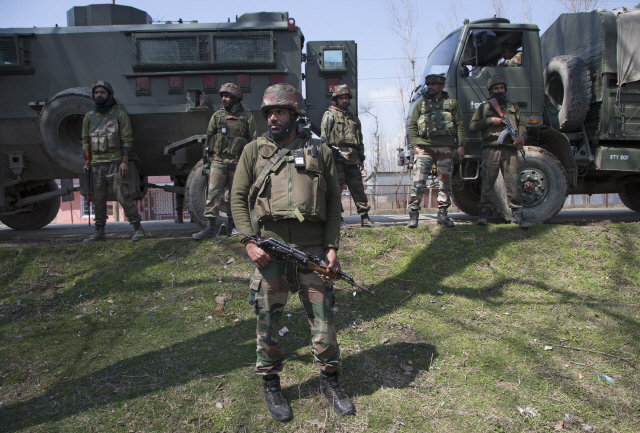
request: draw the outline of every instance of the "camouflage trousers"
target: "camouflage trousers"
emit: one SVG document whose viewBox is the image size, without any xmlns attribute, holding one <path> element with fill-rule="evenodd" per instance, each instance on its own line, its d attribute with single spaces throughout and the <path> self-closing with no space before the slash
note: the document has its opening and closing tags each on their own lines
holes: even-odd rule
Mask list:
<svg viewBox="0 0 640 433">
<path fill-rule="evenodd" d="M 249 305 L 252 306 L 257 317 L 257 357 L 255 372 L 260 375 L 279 373 L 283 368 L 284 355 L 279 342 L 279 331 L 284 308 L 288 300 L 289 290 L 285 276 L 285 264 L 272 261 L 262 269 L 255 268 L 250 286 Z M 298 278 L 303 289 L 298 294 L 308 320 L 312 337 L 312 351 L 315 362 L 321 370 L 330 373 L 338 370 L 340 363 L 340 353 L 335 329 L 333 308 L 335 300 L 332 283 L 311 271 L 298 269 Z M 301 250 L 323 257 L 324 253 L 322 246 L 301 248 Z"/>
<path fill-rule="evenodd" d="M 133 200 L 127 177 L 123 178 L 119 173 L 119 162 L 107 163 L 91 164 L 91 177 L 94 211 L 94 222 L 96 226 L 105 226 L 107 219 L 107 199 L 109 186 L 111 187 L 116 198 L 122 207 L 125 214 L 131 224 L 140 223 L 141 217 Z"/>
<path fill-rule="evenodd" d="M 493 188 L 500 171 L 502 172 L 507 192 L 507 196 L 508 204 L 511 209 L 519 209 L 521 206 L 521 200 L 518 188 L 519 174 L 517 156 L 517 150 L 494 147 L 489 147 L 482 150 L 482 163 L 481 167 L 482 183 L 481 201 L 478 207 L 485 208 L 493 208 L 492 194 Z"/>
<path fill-rule="evenodd" d="M 368 205 L 368 199 L 365 190 L 359 165 L 355 164 L 348 164 L 336 162 L 336 166 L 338 177 L 339 188 L 342 190 L 345 181 L 356 206 L 358 215 L 366 213 L 370 210 L 370 205 Z M 344 211 L 341 204 L 341 212 L 345 212 Z"/>
<path fill-rule="evenodd" d="M 431 172 L 433 163 L 436 164 L 439 183 L 439 187 L 437 199 L 438 207 L 447 209 L 451 204 L 451 185 L 452 163 L 453 147 L 426 147 L 414 146 L 414 157 L 412 178 L 411 180 L 410 199 L 408 207 L 412 211 L 419 211 L 421 208 L 420 204 L 426 186 L 426 182 Z"/>
<path fill-rule="evenodd" d="M 215 158 L 211 163 L 208 188 L 207 193 L 204 216 L 213 218 L 218 217 L 220 209 L 224 205 L 229 216 L 230 213 L 228 203 L 225 206 L 225 202 L 228 202 L 228 198 L 225 201 L 225 191 L 230 191 L 232 187 L 233 179 L 237 165 L 237 161 L 228 159 L 222 160 Z"/>
</svg>

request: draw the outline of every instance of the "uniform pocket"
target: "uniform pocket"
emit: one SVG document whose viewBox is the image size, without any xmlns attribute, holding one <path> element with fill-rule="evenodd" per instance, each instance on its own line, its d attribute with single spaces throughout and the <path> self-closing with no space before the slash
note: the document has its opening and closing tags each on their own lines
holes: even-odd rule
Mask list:
<svg viewBox="0 0 640 433">
<path fill-rule="evenodd" d="M 453 134 L 454 130 L 453 117 L 451 113 L 447 112 L 443 112 L 442 114 L 444 126 L 445 129 L 448 133 Z"/>
<path fill-rule="evenodd" d="M 326 200 L 327 184 L 325 179 L 322 175 L 317 175 L 314 179 L 314 208 L 312 214 L 313 219 L 322 222 L 326 221 L 327 216 L 326 211 Z"/>
<path fill-rule="evenodd" d="M 267 176 L 260 189 L 257 197 L 255 207 L 254 209 L 256 217 L 259 221 L 270 219 L 266 218 L 272 215 L 270 191 L 271 185 L 270 176 Z"/>
<path fill-rule="evenodd" d="M 426 116 L 421 116 L 418 120 L 417 124 L 418 128 L 418 135 L 423 138 L 425 138 L 425 139 L 429 137 L 428 124 L 428 120 Z"/>
</svg>

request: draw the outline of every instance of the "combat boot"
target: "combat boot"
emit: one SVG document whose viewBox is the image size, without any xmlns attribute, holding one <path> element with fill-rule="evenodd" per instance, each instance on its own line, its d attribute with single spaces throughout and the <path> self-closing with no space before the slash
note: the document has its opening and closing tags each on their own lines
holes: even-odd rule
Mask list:
<svg viewBox="0 0 640 433">
<path fill-rule="evenodd" d="M 372 222 L 369 217 L 368 214 L 369 213 L 365 213 L 361 215 L 361 227 L 372 228 L 374 228 L 378 226 L 378 224 Z"/>
<path fill-rule="evenodd" d="M 84 243 L 88 243 L 100 241 L 106 241 L 105 231 L 105 227 L 103 226 L 95 226 L 95 230 L 93 234 L 90 237 L 83 240 Z"/>
<path fill-rule="evenodd" d="M 279 376 L 275 374 L 264 376 L 263 375 L 262 380 L 264 395 L 269 415 L 274 419 L 278 421 L 284 421 L 293 417 L 291 409 L 282 393 Z"/>
<path fill-rule="evenodd" d="M 132 237 L 132 241 L 137 241 L 145 238 L 145 234 L 140 223 L 139 222 L 134 224 L 133 223 L 134 233 Z"/>
<path fill-rule="evenodd" d="M 409 214 L 409 222 L 407 223 L 407 227 L 412 228 L 417 228 L 418 226 L 419 212 L 417 211 L 410 211 Z"/>
<path fill-rule="evenodd" d="M 482 208 L 480 211 L 479 217 L 476 223 L 478 225 L 486 225 L 488 224 L 489 210 L 486 208 Z"/>
<path fill-rule="evenodd" d="M 174 220 L 175 223 L 182 224 L 183 222 L 183 213 L 181 210 L 179 213 L 178 211 Z"/>
<path fill-rule="evenodd" d="M 345 221 L 343 217 L 341 217 L 340 222 L 340 231 L 345 231 L 349 229 L 349 228 Z"/>
<path fill-rule="evenodd" d="M 339 383 L 339 372 L 330 373 L 322 372 L 320 374 L 320 390 L 324 395 L 332 404 L 334 411 L 341 416 L 353 414 L 355 413 L 355 408 L 349 398 L 344 392 Z"/>
<path fill-rule="evenodd" d="M 212 238 L 216 236 L 215 224 L 216 218 L 214 217 L 207 217 L 206 219 L 207 221 L 205 227 L 201 231 L 196 233 L 192 235 L 192 238 L 196 240 L 200 240 L 208 238 Z"/>
<path fill-rule="evenodd" d="M 437 223 L 438 225 L 442 225 L 446 227 L 452 227 L 455 225 L 452 220 L 448 217 L 447 209 L 445 208 L 439 208 L 437 216 Z"/>
<path fill-rule="evenodd" d="M 518 224 L 519 227 L 524 229 L 529 227 L 531 223 L 527 221 L 521 209 L 514 209 L 512 212 L 512 223 L 517 224 Z"/>
</svg>

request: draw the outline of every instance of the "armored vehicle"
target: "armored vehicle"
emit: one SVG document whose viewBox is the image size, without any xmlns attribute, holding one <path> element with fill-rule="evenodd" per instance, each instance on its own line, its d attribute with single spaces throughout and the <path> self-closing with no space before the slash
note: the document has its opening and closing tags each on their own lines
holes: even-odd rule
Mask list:
<svg viewBox="0 0 640 433">
<path fill-rule="evenodd" d="M 631 209 L 640 212 L 640 60 L 634 53 L 639 41 L 640 8 L 596 11 L 562 14 L 540 38 L 538 26 L 529 24 L 513 24 L 501 17 L 468 22 L 447 36 L 430 54 L 423 75 L 442 73 L 446 75 L 445 91 L 458 101 L 463 111 L 468 138 L 465 158 L 454 172 L 453 197 L 459 208 L 470 215 L 478 215 L 480 196 L 481 139 L 479 134 L 468 131 L 469 122 L 477 107 L 488 98 L 487 81 L 492 75 L 504 75 L 507 81 L 507 98 L 519 106 L 527 127 L 526 161 L 519 155 L 520 187 L 524 197 L 524 213 L 530 221 L 538 223 L 549 221 L 562 207 L 568 194 L 618 193 L 623 203 Z M 503 182 L 500 176 L 496 187 L 496 213 L 507 221 L 510 216 Z M 506 44 L 519 51 L 522 61 L 520 66 L 497 66 L 503 61 L 501 51 Z M 419 86 L 412 94 L 412 105 L 422 97 L 423 86 Z M 409 163 L 411 149 L 400 149 L 402 163 Z"/>
<path fill-rule="evenodd" d="M 143 197 L 148 186 L 147 177 L 168 175 L 187 180 L 186 187 L 164 186 L 165 190 L 186 194 L 189 213 L 202 225 L 206 181 L 201 174 L 203 143 L 208 122 L 213 112 L 222 107 L 218 91 L 222 83 L 237 83 L 244 92 L 243 106 L 255 115 L 259 133 L 266 131 L 266 122 L 260 111 L 263 90 L 272 84 L 286 82 L 305 92 L 308 116 L 313 131 L 318 133 L 322 115 L 329 104 L 333 86 L 349 84 L 355 97 L 351 101 L 353 111 L 357 109 L 357 47 L 355 41 L 326 41 L 308 42 L 304 53 L 304 35 L 287 12 L 246 13 L 221 23 L 173 22 L 154 24 L 147 13 L 132 7 L 112 4 L 73 7 L 67 13 L 68 27 L 0 29 L 0 92 L 3 102 L 0 108 L 0 221 L 15 229 L 34 229 L 47 225 L 55 218 L 63 196 L 67 199 L 84 164 L 81 146 L 81 129 L 84 115 L 93 108 L 90 89 L 96 79 L 108 80 L 113 86 L 115 99 L 131 118 L 136 156 L 138 198 Z M 55 179 L 62 179 L 60 190 Z"/>
</svg>

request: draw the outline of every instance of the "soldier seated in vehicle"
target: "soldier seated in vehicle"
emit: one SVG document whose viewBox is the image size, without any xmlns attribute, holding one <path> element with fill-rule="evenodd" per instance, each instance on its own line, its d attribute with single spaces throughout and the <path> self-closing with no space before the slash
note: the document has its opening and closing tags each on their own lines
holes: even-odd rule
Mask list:
<svg viewBox="0 0 640 433">
<path fill-rule="evenodd" d="M 501 49 L 502 60 L 498 64 L 497 66 L 502 67 L 522 67 L 522 58 L 523 54 L 522 51 L 518 51 L 516 46 L 512 44 L 504 44 Z"/>
</svg>

